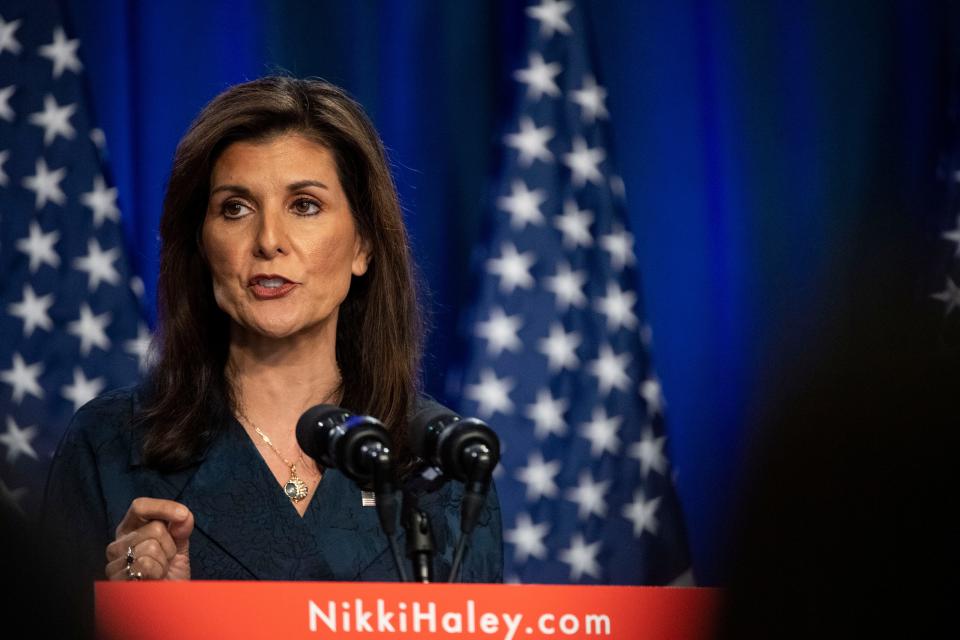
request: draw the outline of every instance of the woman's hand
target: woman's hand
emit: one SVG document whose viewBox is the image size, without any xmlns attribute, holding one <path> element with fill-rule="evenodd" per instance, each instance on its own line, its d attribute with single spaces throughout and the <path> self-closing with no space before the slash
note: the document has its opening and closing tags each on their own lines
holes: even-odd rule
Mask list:
<svg viewBox="0 0 960 640">
<path fill-rule="evenodd" d="M 153 579 L 190 580 L 189 538 L 194 526 L 194 517 L 188 508 L 182 504 L 169 500 L 146 498 L 136 498 L 132 503 L 116 531 L 116 539 L 106 547 L 106 576 L 108 580 Z M 128 571 L 128 549 L 132 549 L 133 561 Z"/>
</svg>

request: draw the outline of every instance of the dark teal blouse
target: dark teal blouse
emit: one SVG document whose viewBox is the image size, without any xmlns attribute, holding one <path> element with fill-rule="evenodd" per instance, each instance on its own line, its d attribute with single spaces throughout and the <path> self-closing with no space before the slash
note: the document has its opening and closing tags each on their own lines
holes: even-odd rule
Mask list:
<svg viewBox="0 0 960 640">
<path fill-rule="evenodd" d="M 161 473 L 145 466 L 141 459 L 138 433 L 131 426 L 137 403 L 137 390 L 129 387 L 102 395 L 78 410 L 56 454 L 48 480 L 45 511 L 47 524 L 74 553 L 83 573 L 94 578 L 103 578 L 106 546 L 114 539 L 116 529 L 135 497 L 172 499 L 189 507 L 196 519 L 190 542 L 192 579 L 397 581 L 396 569 L 374 507 L 362 506 L 360 489 L 337 470 L 327 469 L 302 518 L 276 481 L 256 447 L 237 421 L 232 419 L 220 435 L 190 467 L 173 473 Z M 418 507 L 429 515 L 436 545 L 435 580 L 447 580 L 459 531 L 460 482 L 422 481 Z M 491 492 L 465 556 L 460 578 L 465 582 L 498 582 L 502 580 L 501 516 L 495 490 Z M 405 541 L 399 525 L 398 542 L 402 554 Z"/>
</svg>

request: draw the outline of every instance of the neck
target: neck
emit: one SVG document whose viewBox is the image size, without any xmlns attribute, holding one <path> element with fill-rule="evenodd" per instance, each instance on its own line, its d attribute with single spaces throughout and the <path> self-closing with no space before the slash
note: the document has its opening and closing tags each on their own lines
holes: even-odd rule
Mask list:
<svg viewBox="0 0 960 640">
<path fill-rule="evenodd" d="M 320 403 L 336 404 L 339 398 L 341 380 L 335 353 L 335 330 L 316 334 L 302 334 L 280 339 L 269 338 L 233 327 L 227 369 L 237 400 L 245 415 L 277 441 L 284 442 L 293 437 L 297 421 L 306 409 Z"/>
</svg>

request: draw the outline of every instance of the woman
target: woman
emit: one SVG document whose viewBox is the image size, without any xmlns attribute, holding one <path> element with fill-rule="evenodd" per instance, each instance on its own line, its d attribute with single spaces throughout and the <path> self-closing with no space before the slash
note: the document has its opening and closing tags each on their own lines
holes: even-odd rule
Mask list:
<svg viewBox="0 0 960 640">
<path fill-rule="evenodd" d="M 57 454 L 47 489 L 49 519 L 66 516 L 56 528 L 77 546 L 82 574 L 115 580 L 168 579 L 393 580 L 398 576 L 373 507 L 362 505 L 360 489 L 335 470 L 321 468 L 300 450 L 294 432 L 302 411 L 322 402 L 380 418 L 391 430 L 406 469 L 416 467 L 405 445 L 407 420 L 415 408 L 420 329 L 405 228 L 380 140 L 361 108 L 340 90 L 321 81 L 271 77 L 231 87 L 201 112 L 177 148 L 161 220 L 158 359 L 144 386 L 107 393 L 79 410 Z M 460 574 L 465 581 L 500 581 L 502 550 L 499 507 L 492 492 Z M 430 514 L 437 548 L 436 577 L 447 577 L 458 530 L 460 487 L 450 482 L 423 494 L 418 507 Z"/>
</svg>

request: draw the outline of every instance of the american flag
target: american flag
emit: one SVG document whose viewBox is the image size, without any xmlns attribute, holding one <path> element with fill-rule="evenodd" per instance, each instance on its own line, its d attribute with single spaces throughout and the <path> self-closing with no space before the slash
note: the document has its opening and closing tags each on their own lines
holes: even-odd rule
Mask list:
<svg viewBox="0 0 960 640">
<path fill-rule="evenodd" d="M 663 396 L 649 356 L 650 330 L 642 319 L 633 237 L 627 227 L 623 181 L 614 173 L 604 89 L 591 65 L 583 13 L 572 1 L 544 0 L 525 9 L 529 20 L 526 66 L 514 72 L 522 93 L 512 127 L 503 139 L 506 157 L 487 251 L 476 264 L 482 275 L 477 307 L 470 317 L 471 356 L 463 374 L 462 413 L 482 417 L 498 431 L 505 449 L 496 481 L 504 514 L 505 576 L 508 581 L 557 583 L 680 584 L 692 582 L 684 525 L 668 459 Z"/>
<path fill-rule="evenodd" d="M 5 275 L 0 295 L 0 498 L 15 502 L 29 515 L 38 510 L 49 461 L 73 412 L 103 390 L 135 382 L 147 354 L 150 333 L 142 319 L 136 291 L 142 291 L 141 283 L 132 277 L 125 260 L 116 189 L 112 186 L 103 158 L 104 134 L 94 126 L 85 98 L 83 66 L 79 56 L 79 40 L 69 36 L 58 3 L 34 0 L 6 0 L 0 8 L 0 269 Z"/>
</svg>

